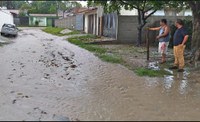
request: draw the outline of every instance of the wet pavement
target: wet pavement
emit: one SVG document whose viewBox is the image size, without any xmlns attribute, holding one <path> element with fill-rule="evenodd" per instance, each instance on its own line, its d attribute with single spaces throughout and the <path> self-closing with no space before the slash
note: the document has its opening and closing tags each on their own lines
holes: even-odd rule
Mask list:
<svg viewBox="0 0 200 122">
<path fill-rule="evenodd" d="M 102 61 L 89 52 L 65 41 L 65 37 L 58 37 L 43 32 L 39 29 L 35 28 L 23 28 L 18 37 L 12 41 L 15 42 L 0 48 L 0 82 L 1 80 L 0 89 L 1 98 L 0 101 L 0 120 L 18 120 L 22 121 L 35 120 L 43 120 L 66 121 L 72 120 L 76 121 L 81 120 L 200 120 L 200 108 L 199 104 L 200 98 L 200 83 L 198 75 L 194 77 L 188 72 L 181 73 L 173 72 L 174 75 L 161 78 L 140 77 L 134 74 L 135 73 L 118 64 L 111 64 Z"/>
</svg>

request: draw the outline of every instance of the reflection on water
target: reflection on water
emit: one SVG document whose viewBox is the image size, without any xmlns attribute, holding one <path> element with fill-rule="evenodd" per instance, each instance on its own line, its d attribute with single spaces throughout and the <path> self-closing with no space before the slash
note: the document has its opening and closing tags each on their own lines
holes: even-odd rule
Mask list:
<svg viewBox="0 0 200 122">
<path fill-rule="evenodd" d="M 181 94 L 185 94 L 187 90 L 186 89 L 188 85 L 188 84 L 187 80 L 181 80 L 179 90 L 180 95 Z"/>
<path fill-rule="evenodd" d="M 187 70 L 182 73 L 180 73 L 175 70 L 170 70 L 167 68 L 159 65 L 158 62 L 149 62 L 148 64 L 148 68 L 150 68 L 156 70 L 162 70 L 162 69 L 171 73 L 173 75 L 167 75 L 162 78 L 159 79 L 159 80 L 155 78 L 149 78 L 146 80 L 146 84 L 148 87 L 152 87 L 161 86 L 164 88 L 165 92 L 171 92 L 178 91 L 178 93 L 184 95 L 182 94 L 187 94 L 189 89 L 189 80 L 192 80 L 187 78 L 190 74 Z"/>
<path fill-rule="evenodd" d="M 165 75 L 163 84 L 165 89 L 168 90 L 171 88 L 174 81 L 174 76 L 166 76 Z"/>
<path fill-rule="evenodd" d="M 160 70 L 160 68 L 158 64 L 158 62 L 150 62 L 149 61 L 148 66 L 149 69 Z"/>
</svg>

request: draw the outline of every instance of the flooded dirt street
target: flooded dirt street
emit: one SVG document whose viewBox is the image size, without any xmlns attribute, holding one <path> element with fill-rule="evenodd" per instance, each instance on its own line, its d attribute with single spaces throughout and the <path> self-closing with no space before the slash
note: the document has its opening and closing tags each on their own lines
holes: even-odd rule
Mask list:
<svg viewBox="0 0 200 122">
<path fill-rule="evenodd" d="M 18 37 L 14 39 L 14 43 L 0 47 L 0 82 L 1 80 L 0 89 L 0 120 L 56 120 L 60 121 L 77 120 L 200 120 L 200 83 L 199 78 L 191 80 L 191 76 L 188 72 L 180 73 L 174 73 L 174 76 L 167 76 L 164 78 L 156 78 L 140 77 L 135 75 L 134 72 L 118 64 L 114 64 L 103 62 L 91 53 L 65 41 L 65 37 L 58 37 L 43 32 L 39 29 L 35 28 L 23 28 Z"/>
</svg>

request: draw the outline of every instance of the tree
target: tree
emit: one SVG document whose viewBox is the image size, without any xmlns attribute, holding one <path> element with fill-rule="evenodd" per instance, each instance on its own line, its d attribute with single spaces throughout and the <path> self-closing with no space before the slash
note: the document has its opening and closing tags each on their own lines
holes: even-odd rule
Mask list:
<svg viewBox="0 0 200 122">
<path fill-rule="evenodd" d="M 188 1 L 188 3 L 192 11 L 193 15 L 193 26 L 192 41 L 192 50 L 193 48 L 192 52 L 193 56 L 192 54 L 192 61 L 196 61 L 194 60 L 200 61 L 200 8 L 199 10 L 200 6 L 200 1 Z"/>
<path fill-rule="evenodd" d="M 6 6 L 8 10 L 9 9 L 20 9 L 21 6 L 25 3 L 27 3 L 27 0 L 20 1 L 22 0 L 18 1 L 13 1 L 9 0 L 5 1 L 2 0 L 1 2 L 1 6 Z"/>
<path fill-rule="evenodd" d="M 152 15 L 158 10 L 162 8 L 165 4 L 167 2 L 163 1 L 157 1 L 139 0 L 132 0 L 134 1 L 128 0 L 106 0 L 108 1 L 89 0 L 88 3 L 88 4 L 97 3 L 95 4 L 100 4 L 105 7 L 104 8 L 105 12 L 109 12 L 118 11 L 116 12 L 120 14 L 120 11 L 123 6 L 126 10 L 131 10 L 136 9 L 138 12 L 138 25 L 137 30 L 138 28 L 138 34 L 137 45 L 140 46 L 142 42 L 142 32 L 143 28 L 146 24 L 147 23 L 147 19 Z M 150 13 L 147 15 L 145 14 Z"/>
<path fill-rule="evenodd" d="M 61 4 L 60 2 L 59 9 L 60 10 L 63 12 L 63 16 L 64 18 L 64 13 L 67 11 L 71 10 L 73 8 L 79 8 L 83 6 L 81 4 L 77 2 L 67 1 L 63 1 Z"/>
<path fill-rule="evenodd" d="M 21 6 L 19 10 L 20 10 L 19 16 L 27 16 L 28 12 L 28 10 L 32 9 L 31 8 L 30 4 L 28 2 L 24 2 Z"/>
</svg>

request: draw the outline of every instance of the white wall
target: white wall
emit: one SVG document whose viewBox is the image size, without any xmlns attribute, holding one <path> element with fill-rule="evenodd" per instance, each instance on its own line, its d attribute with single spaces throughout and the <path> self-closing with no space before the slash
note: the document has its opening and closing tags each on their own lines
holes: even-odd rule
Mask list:
<svg viewBox="0 0 200 122">
<path fill-rule="evenodd" d="M 14 20 L 12 14 L 7 10 L 1 10 L 0 8 L 0 32 L 3 25 L 4 24 L 13 24 L 14 26 Z"/>
<path fill-rule="evenodd" d="M 85 15 L 85 19 L 84 28 L 84 32 L 87 33 L 88 33 L 88 23 L 89 19 L 88 21 L 88 15 Z"/>
<path fill-rule="evenodd" d="M 123 8 L 120 10 L 120 14 L 123 15 L 129 16 L 138 15 L 138 13 L 136 9 L 130 10 L 125 10 L 125 8 Z"/>
</svg>

